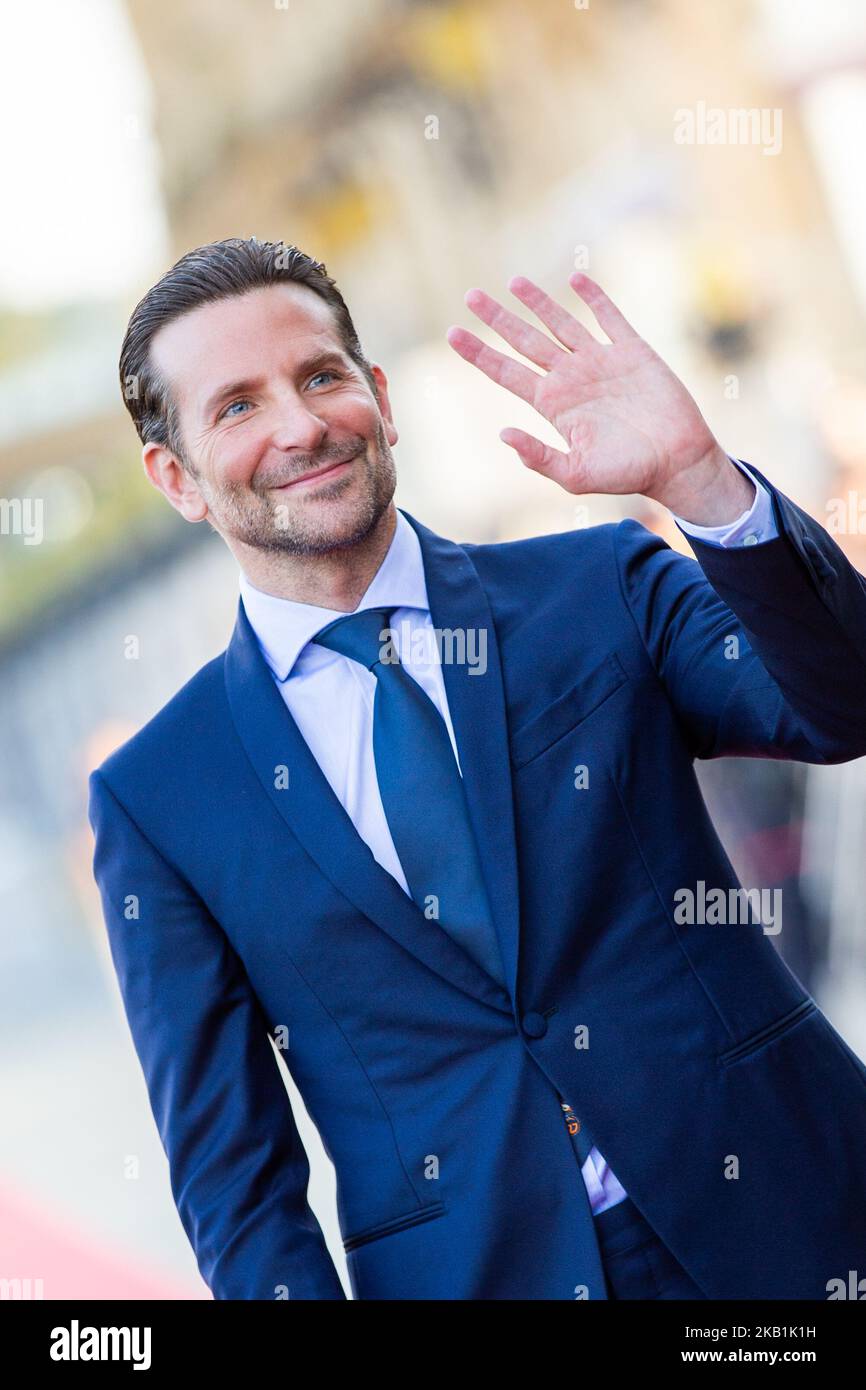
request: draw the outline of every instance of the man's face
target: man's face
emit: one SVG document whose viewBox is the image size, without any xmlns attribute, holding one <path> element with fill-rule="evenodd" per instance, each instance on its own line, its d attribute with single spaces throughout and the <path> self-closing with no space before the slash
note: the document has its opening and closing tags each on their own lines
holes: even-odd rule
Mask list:
<svg viewBox="0 0 866 1390">
<path fill-rule="evenodd" d="M 180 469 L 162 446 L 146 445 L 145 460 L 150 476 L 189 521 L 207 517 L 231 547 L 233 541 L 261 550 L 311 555 L 351 546 L 366 537 L 390 505 L 397 480 L 390 446 L 396 442 L 384 373 L 373 367 L 382 408 L 363 373 L 343 348 L 330 306 L 306 286 L 285 282 L 201 306 L 159 329 L 151 344 L 152 360 L 173 393 L 188 470 Z"/>
</svg>

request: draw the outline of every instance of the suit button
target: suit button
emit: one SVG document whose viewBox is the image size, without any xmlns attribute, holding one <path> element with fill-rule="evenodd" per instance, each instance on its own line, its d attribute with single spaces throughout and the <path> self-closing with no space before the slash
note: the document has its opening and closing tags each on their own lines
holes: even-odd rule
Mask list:
<svg viewBox="0 0 866 1390">
<path fill-rule="evenodd" d="M 825 557 L 815 542 L 809 536 L 804 536 L 802 540 L 803 549 L 809 557 L 818 576 L 828 585 L 834 584 L 838 577 L 836 569 Z"/>
<path fill-rule="evenodd" d="M 540 1038 L 544 1037 L 547 1031 L 547 1021 L 542 1015 L 536 1012 L 529 1012 L 522 1018 L 522 1027 L 525 1034 L 533 1038 Z"/>
</svg>

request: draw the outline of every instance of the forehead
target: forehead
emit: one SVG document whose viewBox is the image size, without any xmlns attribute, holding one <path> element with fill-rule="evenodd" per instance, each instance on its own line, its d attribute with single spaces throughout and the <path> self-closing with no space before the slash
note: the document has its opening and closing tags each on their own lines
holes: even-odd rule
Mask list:
<svg viewBox="0 0 866 1390">
<path fill-rule="evenodd" d="M 261 374 L 273 353 L 283 366 L 307 356 L 312 351 L 342 346 L 332 307 L 307 286 L 289 282 L 264 287 L 201 305 L 160 328 L 151 341 L 150 360 L 171 387 L 180 408 L 196 409 L 225 380 Z"/>
</svg>

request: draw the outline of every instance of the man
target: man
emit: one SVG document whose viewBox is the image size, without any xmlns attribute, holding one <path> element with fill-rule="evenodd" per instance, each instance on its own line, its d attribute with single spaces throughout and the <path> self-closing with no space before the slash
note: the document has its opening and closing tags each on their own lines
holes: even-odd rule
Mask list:
<svg viewBox="0 0 866 1390">
<path fill-rule="evenodd" d="M 134 309 L 121 353 L 121 381 L 150 480 L 190 523 L 207 519 L 239 561 L 241 594 L 232 642 L 90 777 L 96 872 L 124 1004 L 169 1165 L 175 1205 L 216 1299 L 343 1299 L 344 1293 L 306 1198 L 309 1171 L 270 1041 L 279 1046 L 336 1169 L 338 1210 L 354 1295 L 361 1299 L 826 1298 L 866 1250 L 866 1071 L 767 939 L 782 923 L 738 911 L 743 893 L 710 822 L 694 776 L 693 759 L 745 754 L 833 764 L 866 755 L 866 594 L 863 581 L 824 530 L 760 473 L 725 455 L 685 388 L 587 275 L 570 278 L 611 341 L 603 344 L 526 278 L 508 286 L 553 337 L 474 289 L 466 302 L 538 371 L 453 328 L 448 341 L 465 360 L 539 409 L 568 444 L 562 453 L 515 429 L 502 432 L 524 462 L 572 493 L 640 493 L 669 507 L 689 536 L 697 563 L 632 521 L 503 544 L 455 545 L 393 505 L 395 428 L 384 371 L 366 360 L 344 301 L 324 268 L 293 247 L 231 238 L 185 255 Z"/>
</svg>

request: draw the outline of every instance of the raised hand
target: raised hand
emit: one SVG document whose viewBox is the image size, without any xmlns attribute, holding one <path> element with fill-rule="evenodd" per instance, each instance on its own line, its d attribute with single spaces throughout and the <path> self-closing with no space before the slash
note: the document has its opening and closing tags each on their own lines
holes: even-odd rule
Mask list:
<svg viewBox="0 0 866 1390">
<path fill-rule="evenodd" d="M 447 340 L 457 353 L 491 379 L 531 404 L 557 429 L 568 447 L 563 451 L 550 447 L 519 428 L 504 429 L 499 438 L 514 448 L 526 466 L 549 477 L 571 493 L 640 493 L 671 507 L 686 519 L 709 525 L 731 520 L 751 504 L 755 489 L 727 458 L 683 383 L 639 335 L 596 282 L 577 271 L 568 278 L 570 286 L 591 309 L 611 343 L 601 343 L 578 320 L 526 277 L 513 277 L 507 287 L 555 336 L 547 336 L 478 288 L 465 295 L 466 306 L 528 360 L 543 369 L 541 373 L 483 343 L 474 333 L 456 326 L 448 329 Z"/>
</svg>

